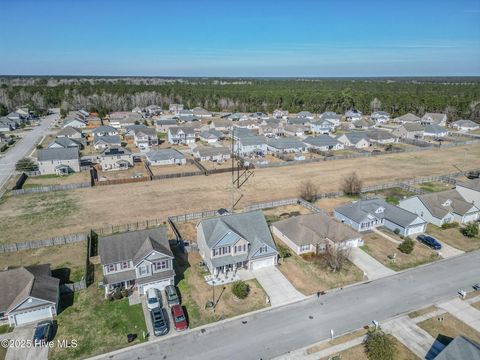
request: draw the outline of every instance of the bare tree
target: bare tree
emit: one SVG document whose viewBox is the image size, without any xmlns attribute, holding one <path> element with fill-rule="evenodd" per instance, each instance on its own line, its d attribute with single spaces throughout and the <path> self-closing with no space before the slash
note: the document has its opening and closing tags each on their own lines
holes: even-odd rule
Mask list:
<svg viewBox="0 0 480 360">
<path fill-rule="evenodd" d="M 358 176 L 356 172 L 352 172 L 344 178 L 341 188 L 342 191 L 347 195 L 358 195 L 361 193 L 362 187 L 363 184 L 361 180 Z"/>
<path fill-rule="evenodd" d="M 350 254 L 350 249 L 346 248 L 342 248 L 331 246 L 327 246 L 325 252 L 320 256 L 326 266 L 333 272 L 341 271 L 344 266 L 347 262 L 349 258 Z"/>
<path fill-rule="evenodd" d="M 375 97 L 370 103 L 370 107 L 372 111 L 372 112 L 379 111 L 381 108 L 381 101 L 377 98 Z"/>
<path fill-rule="evenodd" d="M 316 184 L 315 184 L 310 180 L 305 180 L 303 181 L 302 181 L 299 187 L 299 196 L 306 201 L 311 202 L 315 202 L 318 191 L 318 188 Z"/>
</svg>

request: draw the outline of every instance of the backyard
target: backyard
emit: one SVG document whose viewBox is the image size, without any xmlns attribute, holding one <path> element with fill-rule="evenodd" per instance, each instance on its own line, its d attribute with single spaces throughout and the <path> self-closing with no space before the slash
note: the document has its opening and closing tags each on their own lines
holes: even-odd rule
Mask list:
<svg viewBox="0 0 480 360">
<path fill-rule="evenodd" d="M 206 283 L 204 277 L 208 273 L 199 265 L 202 259 L 198 253 L 189 253 L 188 256 L 173 248 L 175 255 L 175 270 L 178 278 L 178 282 L 177 286 L 180 291 L 182 304 L 186 310 L 190 328 L 196 327 L 223 319 L 229 318 L 266 307 L 266 295 L 263 289 L 256 280 L 250 280 L 246 282 L 250 288 L 250 292 L 246 299 L 241 300 L 234 297 L 232 293 L 232 284 L 228 284 L 223 286 L 215 286 L 215 302 L 217 302 L 215 313 L 210 309 L 205 308 L 206 303 L 213 300 L 213 291 L 212 287 Z"/>
<path fill-rule="evenodd" d="M 404 254 L 398 249 L 398 245 L 386 239 L 375 233 L 370 233 L 363 235 L 364 244 L 361 249 L 372 256 L 378 261 L 395 271 L 398 271 L 417 266 L 437 260 L 439 258 L 435 251 L 423 244 L 415 240 L 415 247 L 411 254 Z M 393 233 L 386 234 L 391 237 L 396 237 Z M 388 257 L 395 254 L 395 259 L 393 260 Z M 402 241 L 398 237 L 396 240 Z"/>
<path fill-rule="evenodd" d="M 404 189 L 396 187 L 397 188 L 392 188 L 375 191 L 366 193 L 365 195 L 372 195 L 385 198 L 386 203 L 387 202 L 394 205 L 398 205 L 400 200 L 402 200 L 405 198 L 415 195 L 414 193 Z"/>
<path fill-rule="evenodd" d="M 455 248 L 465 251 L 471 251 L 475 250 L 480 249 L 480 236 L 478 235 L 472 238 L 467 237 L 462 234 L 459 227 L 455 227 L 446 229 L 441 228 L 431 224 L 428 224 L 427 229 L 427 233 L 437 239 Z"/>
<path fill-rule="evenodd" d="M 82 171 L 80 172 L 72 173 L 68 175 L 62 176 L 52 174 L 29 177 L 27 179 L 22 188 L 38 187 L 42 186 L 57 185 L 63 185 L 75 183 L 83 183 L 90 182 L 90 171 Z"/>
<path fill-rule="evenodd" d="M 333 212 L 335 208 L 342 206 L 353 201 L 359 200 L 359 196 L 338 196 L 340 197 L 330 198 L 325 198 L 317 200 L 315 203 L 316 206 L 325 210 L 328 212 Z"/>
<path fill-rule="evenodd" d="M 452 189 L 455 186 L 442 182 L 439 181 L 435 182 L 427 182 L 415 185 L 418 189 L 422 190 L 427 193 L 443 191 Z"/>
<path fill-rule="evenodd" d="M 292 283 L 294 287 L 305 295 L 310 295 L 320 291 L 324 291 L 330 289 L 342 287 L 363 280 L 363 273 L 354 265 L 348 260 L 340 272 L 333 272 L 326 267 L 317 256 L 310 257 L 306 256 L 302 257 L 295 254 L 289 250 L 290 256 L 280 260 L 278 268 L 288 280 Z M 277 247 L 287 248 L 281 241 L 275 238 Z"/>
<path fill-rule="evenodd" d="M 133 167 L 131 167 L 127 170 L 102 171 L 98 171 L 98 175 L 99 181 L 106 180 L 126 179 L 142 177 L 148 177 L 147 171 L 143 163 L 135 163 Z"/>
</svg>

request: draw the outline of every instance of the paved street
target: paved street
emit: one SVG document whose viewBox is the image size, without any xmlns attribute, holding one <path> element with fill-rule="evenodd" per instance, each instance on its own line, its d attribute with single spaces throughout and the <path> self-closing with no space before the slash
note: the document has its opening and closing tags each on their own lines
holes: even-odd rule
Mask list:
<svg viewBox="0 0 480 360">
<path fill-rule="evenodd" d="M 387 277 L 328 293 L 318 300 L 314 297 L 286 306 L 275 307 L 271 309 L 187 332 L 184 334 L 163 340 L 159 339 L 98 357 L 106 359 L 229 359 L 269 359 L 326 339 L 330 336 L 330 329 L 334 329 L 337 336 L 364 326 L 377 319 L 382 324 L 385 320 L 428 305 L 446 300 L 456 295 L 458 289 L 468 289 L 480 278 L 480 252 L 476 251 L 448 259 L 435 262 L 426 266 L 406 271 Z"/>
<path fill-rule="evenodd" d="M 352 262 L 366 274 L 369 280 L 373 280 L 381 278 L 387 276 L 392 275 L 396 272 L 388 268 L 368 254 L 362 250 L 358 248 L 352 248 L 351 257 Z"/>
<path fill-rule="evenodd" d="M 17 142 L 13 148 L 9 149 L 5 155 L 0 158 L 0 189 L 1 189 L 15 169 L 16 162 L 24 157 L 28 156 L 43 136 L 49 132 L 49 128 L 59 116 L 59 114 L 53 114 L 41 119 L 39 126 L 35 126 L 32 130 L 24 132 L 22 139 Z"/>
</svg>

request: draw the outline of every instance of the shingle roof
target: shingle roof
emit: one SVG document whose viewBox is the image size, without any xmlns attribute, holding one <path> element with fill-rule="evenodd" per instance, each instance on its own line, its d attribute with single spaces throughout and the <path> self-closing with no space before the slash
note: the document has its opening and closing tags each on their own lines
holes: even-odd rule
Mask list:
<svg viewBox="0 0 480 360">
<path fill-rule="evenodd" d="M 55 139 L 49 144 L 49 148 L 52 147 L 53 144 L 57 144 L 64 148 L 76 147 L 80 147 L 84 145 L 80 142 L 70 138 L 66 137 L 59 137 Z"/>
<path fill-rule="evenodd" d="M 480 127 L 480 124 L 476 123 L 471 120 L 465 120 L 461 119 L 463 120 L 458 120 L 454 122 L 452 122 L 452 125 L 456 125 L 460 127 L 469 127 L 471 128 Z"/>
<path fill-rule="evenodd" d="M 406 113 L 408 114 L 405 114 L 396 118 L 395 117 L 395 121 L 402 122 L 419 122 L 421 118 L 411 113 Z"/>
<path fill-rule="evenodd" d="M 176 119 L 161 119 L 156 121 L 156 124 L 160 126 L 163 125 L 176 125 L 177 122 Z"/>
<path fill-rule="evenodd" d="M 270 146 L 276 149 L 284 150 L 289 149 L 300 149 L 305 148 L 305 147 L 304 143 L 299 140 L 298 139 L 298 138 L 291 137 L 287 137 L 285 138 L 281 138 L 268 140 L 267 142 L 268 146 Z"/>
<path fill-rule="evenodd" d="M 306 138 L 303 142 L 310 145 L 318 147 L 333 146 L 340 144 L 340 142 L 334 138 L 330 136 L 324 134 L 322 135 L 316 136 L 314 137 L 310 136 Z"/>
<path fill-rule="evenodd" d="M 325 112 L 320 115 L 320 120 L 329 120 L 340 121 L 341 119 L 341 115 L 337 114 L 334 112 Z"/>
<path fill-rule="evenodd" d="M 364 132 L 348 132 L 338 136 L 337 139 L 343 136 L 347 137 L 347 138 L 351 143 L 355 144 L 359 142 L 363 139 L 364 139 L 368 141 L 369 139 L 366 133 Z"/>
<path fill-rule="evenodd" d="M 108 133 L 112 132 L 114 133 L 118 133 L 118 130 L 114 127 L 108 125 L 104 125 L 96 128 L 92 131 L 94 133 L 92 134 L 104 133 Z"/>
<path fill-rule="evenodd" d="M 424 132 L 430 134 L 440 134 L 448 132 L 448 130 L 444 127 L 439 125 L 433 124 L 429 124 L 425 126 Z"/>
<path fill-rule="evenodd" d="M 453 189 L 451 190 L 443 191 L 439 192 L 420 195 L 417 196 L 420 200 L 430 212 L 434 216 L 440 219 L 444 217 L 450 212 L 460 215 L 464 215 L 468 213 L 474 206 L 463 198 L 457 190 Z M 449 201 L 449 204 L 446 202 Z"/>
<path fill-rule="evenodd" d="M 185 157 L 182 153 L 175 149 L 169 149 L 171 148 L 167 149 L 161 149 L 147 152 L 146 156 L 149 161 L 163 161 L 173 159 L 180 160 L 185 159 Z"/>
<path fill-rule="evenodd" d="M 404 127 L 407 132 L 424 131 L 424 126 L 419 123 L 406 123 L 402 125 L 400 125 Z"/>
<path fill-rule="evenodd" d="M 457 186 L 461 186 L 466 188 L 480 192 L 480 178 L 476 178 L 478 179 L 474 179 L 457 183 Z"/>
<path fill-rule="evenodd" d="M 64 136 L 71 136 L 81 134 L 83 133 L 78 129 L 73 127 L 68 126 L 68 127 L 63 128 L 57 133 L 57 137 Z"/>
<path fill-rule="evenodd" d="M 369 139 L 374 140 L 380 141 L 383 140 L 395 139 L 397 137 L 391 133 L 391 132 L 383 130 L 371 130 L 366 132 Z"/>
<path fill-rule="evenodd" d="M 241 137 L 239 141 L 241 142 L 242 146 L 265 145 L 263 144 L 266 144 L 266 140 L 264 137 L 260 136 L 249 136 L 247 137 Z"/>
<path fill-rule="evenodd" d="M 109 146 L 102 152 L 102 156 L 109 156 L 126 155 L 130 155 L 132 154 L 130 150 L 127 149 L 120 146 Z"/>
<path fill-rule="evenodd" d="M 480 345 L 474 341 L 461 335 L 455 337 L 435 358 L 435 360 L 480 360 Z"/>
<path fill-rule="evenodd" d="M 198 146 L 192 150 L 194 151 L 192 152 L 198 152 L 199 156 L 203 157 L 219 155 L 226 155 L 231 153 L 231 149 L 224 147 L 206 147 Z"/>
<path fill-rule="evenodd" d="M 79 148 L 50 148 L 48 149 L 42 149 L 37 151 L 37 157 L 38 161 L 66 160 L 72 160 L 79 159 Z"/>
<path fill-rule="evenodd" d="M 94 145 L 98 144 L 103 142 L 107 144 L 111 144 L 115 145 L 117 144 L 121 144 L 121 139 L 119 135 L 108 136 L 101 136 L 95 135 L 94 138 Z"/>
</svg>

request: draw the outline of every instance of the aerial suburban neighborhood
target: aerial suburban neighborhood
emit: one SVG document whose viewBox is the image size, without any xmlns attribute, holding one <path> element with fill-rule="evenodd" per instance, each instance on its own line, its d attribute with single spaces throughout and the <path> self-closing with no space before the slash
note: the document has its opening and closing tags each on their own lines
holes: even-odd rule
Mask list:
<svg viewBox="0 0 480 360">
<path fill-rule="evenodd" d="M 91 2 L 46 0 L 38 3 L 20 0 L 0 2 L 0 33 L 4 50 L 0 58 L 0 360 L 151 360 L 158 359 L 243 360 L 480 360 L 480 32 L 480 4 L 473 0 L 453 2 L 350 1 L 320 2 L 305 1 L 220 2 L 216 1 L 141 2 L 113 1 Z"/>
</svg>

